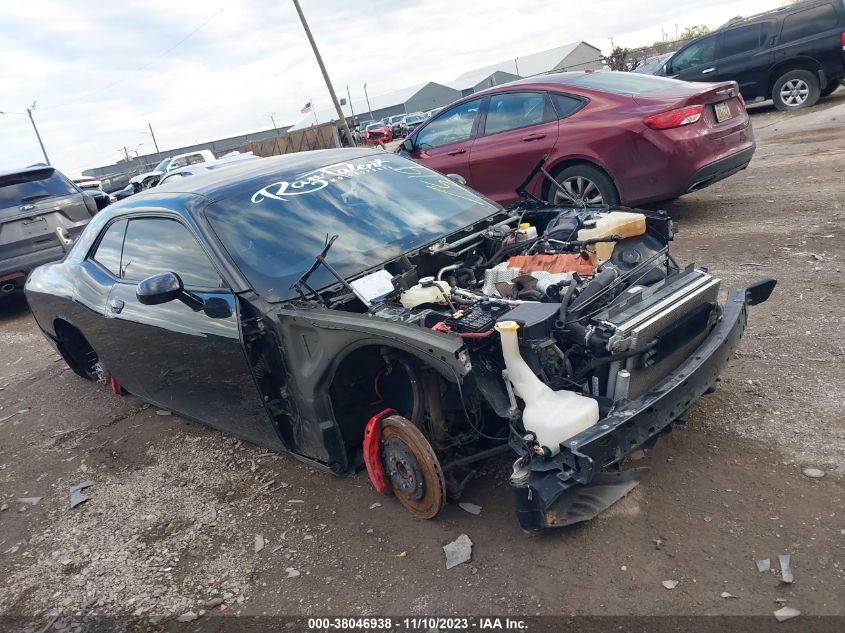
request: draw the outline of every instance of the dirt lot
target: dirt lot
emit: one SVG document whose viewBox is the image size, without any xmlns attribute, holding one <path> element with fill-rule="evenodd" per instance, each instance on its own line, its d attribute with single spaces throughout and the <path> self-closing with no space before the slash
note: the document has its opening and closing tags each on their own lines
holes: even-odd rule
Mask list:
<svg viewBox="0 0 845 633">
<path fill-rule="evenodd" d="M 522 534 L 513 515 L 506 480 L 510 459 L 487 464 L 464 498 L 484 507 L 477 517 L 452 504 L 434 521 L 415 520 L 394 501 L 375 494 L 365 474 L 339 479 L 152 408 L 131 397 L 116 398 L 102 385 L 86 383 L 70 372 L 47 345 L 21 301 L 3 306 L 0 324 L 0 614 L 21 616 L 42 627 L 58 614 L 60 627 L 96 614 L 153 619 L 206 610 L 199 623 L 212 615 L 252 614 L 365 615 L 369 614 L 760 615 L 774 628 L 778 598 L 803 613 L 777 630 L 808 630 L 809 616 L 845 615 L 845 390 L 843 386 L 845 282 L 845 88 L 810 111 L 785 115 L 763 105 L 752 116 L 760 146 L 749 170 L 667 206 L 682 229 L 672 250 L 678 260 L 706 265 L 729 289 L 768 275 L 780 279 L 771 301 L 752 309 L 749 328 L 717 391 L 693 405 L 686 422 L 636 463 L 653 471 L 632 494 L 591 523 L 536 536 Z M 473 542 L 472 562 L 446 571 L 441 546 L 465 532 Z M 93 480 L 87 503 L 69 509 L 69 486 Z M 795 584 L 779 583 L 777 555 L 791 553 Z M 772 557 L 772 572 L 757 572 L 754 560 Z M 824 470 L 819 480 L 801 473 L 806 466 Z M 17 498 L 39 496 L 37 505 L 22 505 Z M 661 586 L 663 580 L 680 581 L 673 591 Z M 256 535 L 265 545 L 256 553 Z"/>
</svg>

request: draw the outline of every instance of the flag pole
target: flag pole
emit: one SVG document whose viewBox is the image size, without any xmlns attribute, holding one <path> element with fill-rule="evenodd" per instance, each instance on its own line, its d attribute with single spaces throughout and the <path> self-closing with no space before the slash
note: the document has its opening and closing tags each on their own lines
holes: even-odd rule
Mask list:
<svg viewBox="0 0 845 633">
<path fill-rule="evenodd" d="M 315 123 L 319 124 L 319 122 L 316 113 L 316 109 L 314 105 L 314 101 L 309 97 L 309 103 L 311 107 L 311 110 L 314 115 L 315 121 Z"/>
</svg>

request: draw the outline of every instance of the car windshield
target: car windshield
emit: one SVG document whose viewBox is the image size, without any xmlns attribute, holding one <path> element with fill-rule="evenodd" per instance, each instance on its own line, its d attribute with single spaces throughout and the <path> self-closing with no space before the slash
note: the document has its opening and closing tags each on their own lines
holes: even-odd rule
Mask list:
<svg viewBox="0 0 845 633">
<path fill-rule="evenodd" d="M 606 71 L 586 73 L 566 78 L 566 84 L 591 89 L 601 90 L 617 94 L 638 95 L 663 91 L 678 86 L 677 80 L 656 76 L 623 72 Z"/>
<path fill-rule="evenodd" d="M 19 206 L 28 203 L 47 198 L 64 196 L 77 193 L 77 189 L 67 180 L 52 168 L 47 168 L 4 176 L 0 177 L 0 209 Z"/>
<path fill-rule="evenodd" d="M 424 116 L 409 116 L 404 120 L 408 123 L 413 123 L 420 122 L 424 120 Z"/>
<path fill-rule="evenodd" d="M 366 128 L 368 131 L 382 128 L 384 127 L 384 123 L 375 123 L 367 126 L 367 128 Z"/>
<path fill-rule="evenodd" d="M 472 224 L 497 212 L 499 208 L 470 190 L 435 172 L 396 155 L 381 155 L 375 158 L 368 156 L 326 166 L 295 177 L 283 177 L 244 197 L 223 199 L 207 206 L 206 215 L 214 231 L 236 264 L 255 289 L 269 301 L 278 301 L 295 296 L 292 286 L 308 268 L 323 248 L 328 236 L 339 235 L 326 260 L 347 278 L 430 243 L 449 233 Z M 322 266 L 308 279 L 313 288 L 323 288 L 337 281 Z"/>
<path fill-rule="evenodd" d="M 166 171 L 172 160 L 171 158 L 168 158 L 163 160 L 151 171 L 158 171 L 162 172 Z"/>
</svg>

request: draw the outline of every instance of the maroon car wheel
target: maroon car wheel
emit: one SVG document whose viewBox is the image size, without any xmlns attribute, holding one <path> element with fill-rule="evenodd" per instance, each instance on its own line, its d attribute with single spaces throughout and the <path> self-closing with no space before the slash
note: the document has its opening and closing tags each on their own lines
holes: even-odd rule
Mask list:
<svg viewBox="0 0 845 633">
<path fill-rule="evenodd" d="M 587 206 L 619 205 L 619 197 L 613 182 L 607 175 L 597 168 L 582 164 L 564 168 L 554 176 L 558 186 L 551 185 L 546 199 L 552 204 L 558 205 L 583 204 Z"/>
</svg>

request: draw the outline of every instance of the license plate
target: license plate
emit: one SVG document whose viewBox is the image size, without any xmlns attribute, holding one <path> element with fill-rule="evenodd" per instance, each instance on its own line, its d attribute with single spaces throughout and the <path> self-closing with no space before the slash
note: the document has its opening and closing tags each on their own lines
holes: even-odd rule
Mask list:
<svg viewBox="0 0 845 633">
<path fill-rule="evenodd" d="M 727 102 L 721 102 L 714 105 L 716 119 L 719 124 L 733 117 L 729 106 Z"/>
<path fill-rule="evenodd" d="M 25 237 L 30 237 L 40 235 L 50 231 L 45 217 L 40 217 L 27 221 L 22 221 L 20 226 Z"/>
</svg>

